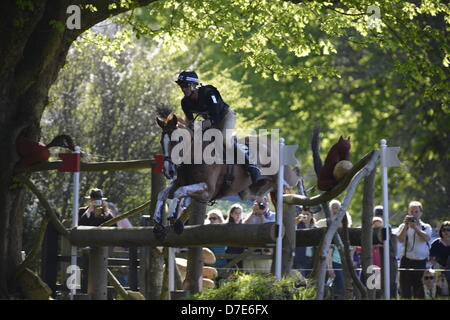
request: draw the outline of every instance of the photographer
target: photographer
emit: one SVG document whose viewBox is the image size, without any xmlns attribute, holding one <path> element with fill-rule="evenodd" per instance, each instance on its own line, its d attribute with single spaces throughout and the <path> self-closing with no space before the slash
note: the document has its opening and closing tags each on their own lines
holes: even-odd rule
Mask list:
<svg viewBox="0 0 450 320">
<path fill-rule="evenodd" d="M 275 213 L 269 210 L 269 205 L 268 201 L 266 197 L 262 198 L 259 198 L 254 201 L 252 209 L 252 213 L 245 219 L 244 223 L 247 224 L 258 224 L 263 223 L 274 222 L 276 221 L 276 217 Z"/>
<path fill-rule="evenodd" d="M 296 247 L 293 265 L 293 269 L 299 269 L 303 276 L 307 278 L 310 278 L 311 273 L 313 265 L 313 261 L 314 247 Z M 321 210 L 314 207 L 312 208 L 305 206 L 297 206 L 299 213 L 296 219 L 296 229 L 306 229 L 317 228 L 315 225 L 315 220 L 313 213 Z"/>
<path fill-rule="evenodd" d="M 86 199 L 89 199 L 89 206 L 80 208 L 79 211 L 79 225 L 90 226 L 98 226 L 105 222 L 114 218 L 113 214 L 108 207 L 106 202 L 107 198 L 104 198 L 103 195 L 102 190 L 98 189 L 91 189 L 90 194 Z M 117 227 L 117 224 L 113 225 Z"/>
<path fill-rule="evenodd" d="M 404 249 L 401 255 L 400 269 L 408 269 L 406 270 L 400 270 L 400 294 L 402 298 L 424 298 L 424 292 L 422 282 L 422 276 L 425 269 L 429 254 L 429 246 L 428 241 L 431 239 L 432 229 L 430 225 L 423 222 L 421 219 L 423 212 L 423 208 L 421 203 L 417 201 L 411 201 L 408 207 L 408 213 L 405 217 L 403 223 L 399 226 L 397 235 L 399 241 L 403 244 Z"/>
<path fill-rule="evenodd" d="M 246 272 L 256 272 L 269 273 L 271 268 L 272 260 L 272 250 L 267 248 L 258 248 L 254 250 L 253 255 L 254 258 L 248 258 L 243 261 L 243 267 Z M 252 209 L 252 213 L 247 217 L 244 223 L 249 224 L 260 224 L 272 222 L 275 222 L 275 213 L 269 210 L 269 205 L 268 201 L 266 197 L 262 198 L 258 198 L 254 201 Z"/>
</svg>

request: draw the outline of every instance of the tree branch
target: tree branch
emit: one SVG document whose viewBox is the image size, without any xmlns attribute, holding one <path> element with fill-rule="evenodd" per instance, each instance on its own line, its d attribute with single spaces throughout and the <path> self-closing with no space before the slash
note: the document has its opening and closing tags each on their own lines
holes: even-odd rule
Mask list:
<svg viewBox="0 0 450 320">
<path fill-rule="evenodd" d="M 320 255 L 321 263 L 325 260 L 332 240 L 338 228 L 339 223 L 340 223 L 345 215 L 351 199 L 355 191 L 358 184 L 361 179 L 369 174 L 374 168 L 377 160 L 379 156 L 379 150 L 375 150 L 370 153 L 371 157 L 369 159 L 366 166 L 357 173 L 352 180 L 348 188 L 347 193 L 343 202 L 335 217 L 332 219 L 327 231 L 324 237 L 323 244 Z M 323 263 L 322 266 L 319 270 L 319 274 L 318 285 L 320 284 L 322 286 L 324 283 L 326 269 L 325 269 Z M 319 300 L 323 299 L 323 290 L 318 286 L 318 297 Z"/>
<path fill-rule="evenodd" d="M 18 177 L 19 180 L 33 192 L 40 202 L 41 204 L 45 209 L 48 217 L 53 225 L 60 234 L 65 237 L 68 237 L 69 233 L 62 223 L 61 223 L 56 214 L 54 210 L 53 210 L 45 197 L 30 180 L 24 177 Z"/>
<path fill-rule="evenodd" d="M 291 194 L 287 194 L 283 196 L 284 202 L 287 204 L 298 205 L 313 206 L 318 205 L 325 202 L 333 199 L 340 195 L 345 190 L 352 180 L 355 175 L 366 165 L 373 156 L 376 151 L 374 150 L 364 156 L 361 160 L 357 162 L 342 180 L 334 187 L 332 189 L 312 198 L 308 198 L 303 196 Z"/>
<path fill-rule="evenodd" d="M 140 206 L 129 211 L 123 214 L 105 222 L 100 225 L 100 227 L 102 227 L 111 226 L 115 224 L 119 221 L 124 220 L 122 219 L 128 218 L 136 214 L 141 212 L 150 207 L 150 205 L 151 201 L 148 201 L 146 202 Z"/>
</svg>

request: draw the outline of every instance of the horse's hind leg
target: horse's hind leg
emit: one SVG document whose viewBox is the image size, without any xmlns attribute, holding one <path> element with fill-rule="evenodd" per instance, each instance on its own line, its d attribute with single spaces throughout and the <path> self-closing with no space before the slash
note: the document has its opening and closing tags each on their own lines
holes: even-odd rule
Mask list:
<svg viewBox="0 0 450 320">
<path fill-rule="evenodd" d="M 208 186 L 206 183 L 202 182 L 203 183 L 200 183 L 184 186 L 177 189 L 174 194 L 174 198 L 178 198 L 189 197 L 199 200 L 203 201 L 207 201 L 210 200 L 210 196 L 211 194 L 208 190 Z"/>
<path fill-rule="evenodd" d="M 175 198 L 173 199 L 172 199 L 169 206 L 169 210 L 168 219 L 171 225 L 173 225 L 175 233 L 180 234 L 182 233 L 184 229 L 184 225 L 182 221 L 178 219 L 180 209 L 181 211 L 182 209 L 182 205 L 183 199 Z"/>
</svg>

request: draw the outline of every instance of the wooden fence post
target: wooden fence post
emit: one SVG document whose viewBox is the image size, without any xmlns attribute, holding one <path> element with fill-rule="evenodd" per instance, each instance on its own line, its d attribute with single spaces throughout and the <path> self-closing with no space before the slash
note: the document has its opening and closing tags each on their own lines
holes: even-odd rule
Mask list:
<svg viewBox="0 0 450 320">
<path fill-rule="evenodd" d="M 284 208 L 283 209 L 284 214 L 283 215 L 284 232 L 285 232 L 283 239 L 282 260 L 282 276 L 288 276 L 292 269 L 294 258 L 294 254 L 296 246 L 296 225 L 295 220 L 296 214 L 296 210 L 294 205 L 283 204 Z"/>
<path fill-rule="evenodd" d="M 135 291 L 139 290 L 138 289 L 138 257 L 137 248 L 133 247 L 135 248 L 129 248 L 129 284 L 130 290 Z"/>
<path fill-rule="evenodd" d="M 107 279 L 108 247 L 92 247 L 89 256 L 89 265 L 88 288 L 88 293 L 92 300 L 107 300 Z"/>
<path fill-rule="evenodd" d="M 59 237 L 58 232 L 54 226 L 50 223 L 47 227 L 46 233 L 45 234 L 44 243 L 42 247 L 42 278 L 45 283 L 49 286 L 52 291 L 52 297 L 56 298 L 57 285 L 58 257 L 58 243 Z"/>
<path fill-rule="evenodd" d="M 203 265 L 202 252 L 202 248 L 201 247 L 197 248 L 189 248 L 188 255 L 188 259 L 185 283 L 185 289 L 189 291 L 192 294 L 198 293 L 202 291 L 202 273 Z M 200 225 L 204 224 L 207 203 L 201 203 L 193 199 L 191 206 L 192 209 L 190 214 L 189 221 L 189 225 Z"/>
</svg>

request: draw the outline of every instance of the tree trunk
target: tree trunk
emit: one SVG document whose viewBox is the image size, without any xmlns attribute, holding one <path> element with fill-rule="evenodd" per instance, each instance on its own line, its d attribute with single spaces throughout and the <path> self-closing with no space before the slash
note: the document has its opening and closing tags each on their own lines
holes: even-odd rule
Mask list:
<svg viewBox="0 0 450 320">
<path fill-rule="evenodd" d="M 58 21 L 64 26 L 69 15 L 66 12 L 68 5 L 85 3 L 81 0 L 41 1 L 33 1 L 31 6 L 25 6 L 21 1 L 0 1 L 0 55 L 2 63 L 0 65 L 0 146 L 2 153 L 0 160 L 0 299 L 11 297 L 8 282 L 19 262 L 23 224 L 23 188 L 14 186 L 13 175 L 15 166 L 19 159 L 16 149 L 16 141 L 19 136 L 24 136 L 38 141 L 40 134 L 40 121 L 45 107 L 48 101 L 48 91 L 64 63 L 69 47 L 79 34 L 108 17 L 129 10 L 128 8 L 107 9 L 110 1 L 102 0 L 94 1 L 98 11 L 92 12 L 87 9 L 81 10 L 81 29 L 60 31 L 49 22 Z M 147 5 L 153 0 L 135 0 L 137 6 Z"/>
</svg>

